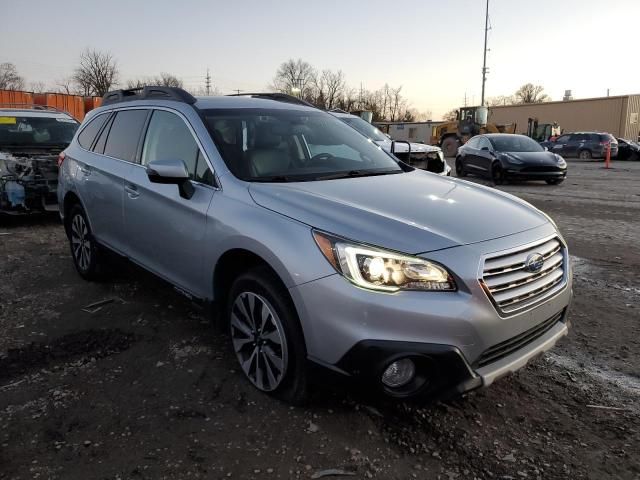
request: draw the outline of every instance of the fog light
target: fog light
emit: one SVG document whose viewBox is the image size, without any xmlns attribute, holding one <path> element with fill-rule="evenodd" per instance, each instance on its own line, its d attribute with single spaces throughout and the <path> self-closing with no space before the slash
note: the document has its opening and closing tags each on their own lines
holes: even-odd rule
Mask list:
<svg viewBox="0 0 640 480">
<path fill-rule="evenodd" d="M 405 358 L 391 363 L 384 372 L 382 376 L 382 381 L 385 386 L 392 388 L 397 388 L 407 384 L 415 377 L 415 364 L 411 359 Z"/>
</svg>

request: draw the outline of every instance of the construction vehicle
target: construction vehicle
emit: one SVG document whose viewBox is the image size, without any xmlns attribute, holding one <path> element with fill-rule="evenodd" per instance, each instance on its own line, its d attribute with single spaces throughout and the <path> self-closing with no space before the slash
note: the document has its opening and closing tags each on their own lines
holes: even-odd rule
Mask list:
<svg viewBox="0 0 640 480">
<path fill-rule="evenodd" d="M 484 106 L 477 106 L 473 107 L 463 107 L 458 110 L 456 120 L 446 122 L 433 128 L 432 145 L 439 145 L 442 149 L 446 157 L 454 157 L 457 155 L 458 147 L 464 144 L 472 137 L 476 135 L 488 133 L 516 133 L 516 124 L 497 125 L 497 124 L 488 123 L 488 107 Z"/>
<path fill-rule="evenodd" d="M 538 118 L 528 118 L 527 136 L 538 142 L 544 142 L 554 138 L 560 136 L 562 132 L 559 123 L 539 123 Z"/>
</svg>

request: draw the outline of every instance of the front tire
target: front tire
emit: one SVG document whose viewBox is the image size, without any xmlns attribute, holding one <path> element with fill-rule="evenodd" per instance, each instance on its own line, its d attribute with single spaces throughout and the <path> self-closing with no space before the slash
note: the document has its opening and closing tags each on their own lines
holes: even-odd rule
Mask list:
<svg viewBox="0 0 640 480">
<path fill-rule="evenodd" d="M 578 155 L 579 158 L 583 160 L 588 160 L 592 158 L 592 155 L 590 151 L 588 150 L 581 150 Z"/>
<path fill-rule="evenodd" d="M 492 180 L 495 185 L 501 185 L 506 183 L 506 178 L 504 170 L 499 162 L 495 162 L 492 166 L 491 171 L 491 176 Z"/>
<path fill-rule="evenodd" d="M 96 280 L 100 278 L 101 271 L 100 256 L 99 248 L 93 236 L 86 214 L 81 206 L 76 204 L 70 210 L 68 216 L 67 231 L 73 260 L 76 269 L 80 276 L 86 280 Z"/>
<path fill-rule="evenodd" d="M 467 173 L 464 167 L 461 157 L 457 157 L 455 162 L 456 176 L 461 178 L 467 176 Z"/>
<path fill-rule="evenodd" d="M 226 315 L 233 347 L 241 368 L 248 380 L 258 389 L 293 405 L 301 405 L 306 401 L 308 396 L 306 362 L 306 348 L 298 317 L 289 295 L 277 276 L 268 267 L 259 267 L 239 276 L 233 283 L 228 300 Z"/>
</svg>

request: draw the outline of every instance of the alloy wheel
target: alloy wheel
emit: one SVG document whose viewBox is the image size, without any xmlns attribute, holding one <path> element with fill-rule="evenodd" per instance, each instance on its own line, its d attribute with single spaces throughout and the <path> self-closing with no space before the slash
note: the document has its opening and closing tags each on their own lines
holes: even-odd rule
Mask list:
<svg viewBox="0 0 640 480">
<path fill-rule="evenodd" d="M 252 383 L 259 389 L 263 391 L 273 391 L 280 385 L 286 373 L 288 360 L 286 339 L 281 321 L 275 310 L 265 298 L 252 292 L 244 292 L 238 295 L 232 307 L 230 325 L 232 341 L 236 355 L 245 374 Z"/>
<path fill-rule="evenodd" d="M 85 271 L 88 270 L 91 263 L 91 241 L 88 228 L 82 215 L 76 214 L 72 220 L 71 227 L 71 241 L 73 254 L 76 261 L 81 270 Z"/>
</svg>

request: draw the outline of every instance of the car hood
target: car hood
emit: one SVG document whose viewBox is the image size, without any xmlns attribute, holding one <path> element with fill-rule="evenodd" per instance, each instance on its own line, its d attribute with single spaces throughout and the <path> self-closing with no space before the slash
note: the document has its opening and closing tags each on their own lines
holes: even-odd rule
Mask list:
<svg viewBox="0 0 640 480">
<path fill-rule="evenodd" d="M 460 180 L 443 177 L 419 170 L 405 173 L 388 175 L 319 181 L 275 184 L 271 183 L 252 183 L 248 189 L 256 204 L 322 230 L 357 241 L 408 253 L 415 254 L 494 239 L 531 229 L 549 222 L 545 215 L 520 199 L 499 191 Z"/>
<path fill-rule="evenodd" d="M 507 157 L 511 157 L 526 163 L 527 164 L 536 165 L 555 166 L 559 165 L 556 159 L 556 154 L 550 152 L 544 151 L 542 152 L 501 152 L 500 155 Z"/>
<path fill-rule="evenodd" d="M 411 152 L 414 153 L 437 152 L 441 149 L 438 147 L 424 144 L 416 143 L 410 143 L 411 147 Z M 408 150 L 408 145 L 403 142 L 396 142 L 393 150 L 397 153 L 406 153 Z M 375 143 L 379 145 L 384 151 L 390 152 L 391 150 L 392 140 L 385 140 L 383 141 L 376 141 Z"/>
</svg>

